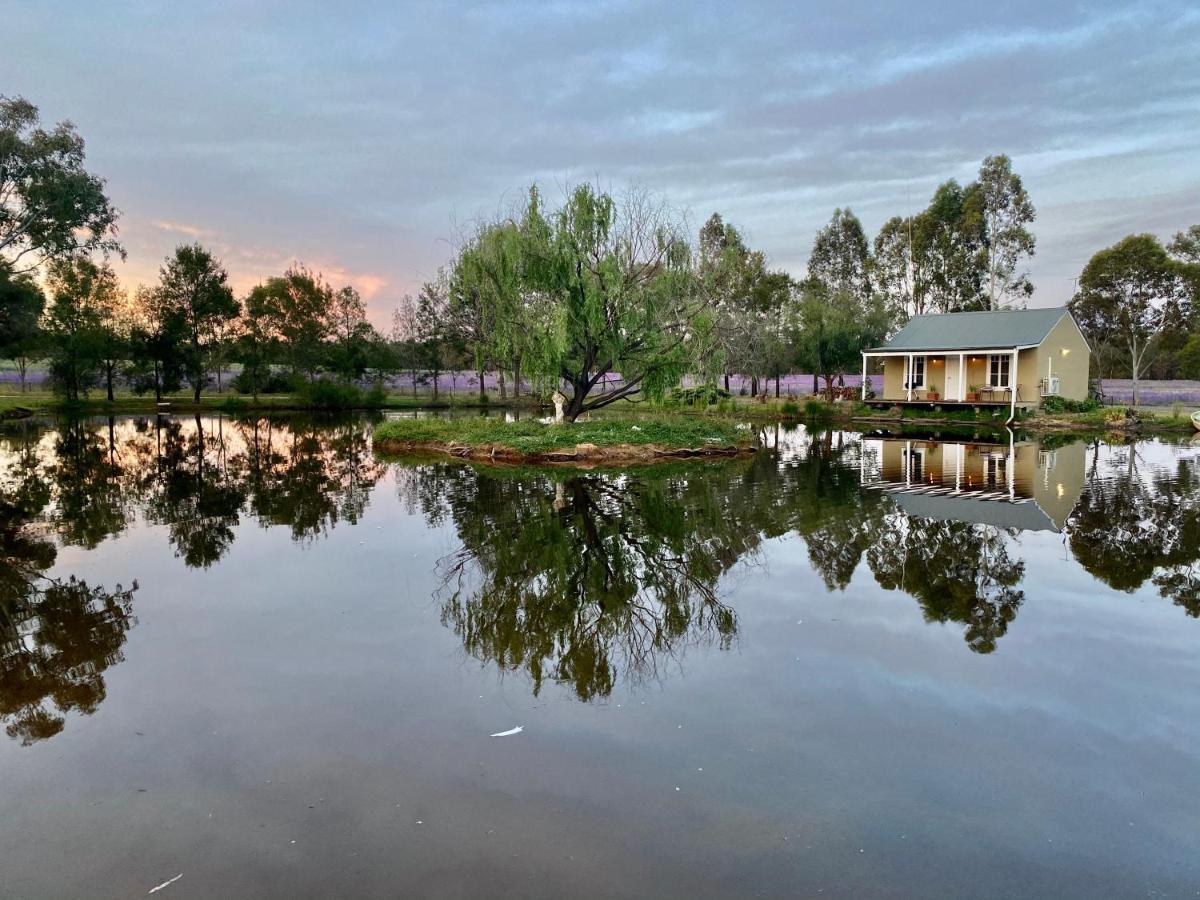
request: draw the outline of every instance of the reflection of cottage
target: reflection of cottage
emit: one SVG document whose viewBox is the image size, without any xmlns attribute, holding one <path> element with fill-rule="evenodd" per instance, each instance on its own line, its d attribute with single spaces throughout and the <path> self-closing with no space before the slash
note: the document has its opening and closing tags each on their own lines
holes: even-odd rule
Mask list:
<svg viewBox="0 0 1200 900">
<path fill-rule="evenodd" d="M 884 346 L 863 352 L 864 400 L 877 405 L 913 405 L 929 407 L 1008 407 L 1011 415 L 1018 408 L 1036 408 L 1047 395 L 1079 400 L 1087 398 L 1090 348 L 1067 308 L 1060 308 L 942 314 L 915 316 Z M 873 383 L 882 387 L 874 399 L 866 400 L 866 380 L 874 374 Z"/>
<path fill-rule="evenodd" d="M 1078 442 L 1054 449 L 1043 449 L 1035 442 L 980 443 L 955 443 L 902 439 L 867 439 L 864 446 L 862 475 L 864 485 L 887 492 L 903 510 L 915 517 L 978 523 L 1023 530 L 1061 530 L 1082 492 L 1085 470 L 1085 446 Z"/>
</svg>

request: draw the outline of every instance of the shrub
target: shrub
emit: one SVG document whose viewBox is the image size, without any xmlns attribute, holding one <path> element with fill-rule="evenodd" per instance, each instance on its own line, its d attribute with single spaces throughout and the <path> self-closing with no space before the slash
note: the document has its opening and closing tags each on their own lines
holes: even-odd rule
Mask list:
<svg viewBox="0 0 1200 900">
<path fill-rule="evenodd" d="M 1095 411 L 1100 408 L 1099 402 L 1092 398 L 1080 401 L 1058 396 L 1049 396 L 1042 399 L 1042 411 L 1050 413 L 1082 413 Z"/>
<path fill-rule="evenodd" d="M 363 405 L 372 408 L 380 408 L 386 405 L 388 400 L 388 394 L 382 383 L 375 383 L 363 398 Z"/>
<path fill-rule="evenodd" d="M 357 408 L 366 405 L 363 393 L 359 388 L 351 384 L 322 379 L 303 385 L 295 394 L 305 405 L 318 409 L 336 410 Z"/>
<path fill-rule="evenodd" d="M 286 394 L 295 393 L 303 388 L 303 380 L 288 373 L 272 372 L 259 377 L 259 383 L 257 387 L 257 393 L 264 394 Z M 250 370 L 246 369 L 233 378 L 232 383 L 233 389 L 242 394 L 255 394 L 255 374 Z"/>
<path fill-rule="evenodd" d="M 819 418 L 828 414 L 829 410 L 828 405 L 814 398 L 806 400 L 804 407 L 805 415 L 809 418 Z"/>
<path fill-rule="evenodd" d="M 782 414 L 795 416 L 799 414 L 800 410 L 798 404 L 792 401 L 785 401 L 782 406 Z"/>
<path fill-rule="evenodd" d="M 675 387 L 671 392 L 671 398 L 689 405 L 712 405 L 731 397 L 730 392 L 710 383 L 690 388 Z"/>
<path fill-rule="evenodd" d="M 221 405 L 221 409 L 228 413 L 237 414 L 245 413 L 249 409 L 249 405 L 242 397 L 230 396 L 225 399 Z"/>
</svg>

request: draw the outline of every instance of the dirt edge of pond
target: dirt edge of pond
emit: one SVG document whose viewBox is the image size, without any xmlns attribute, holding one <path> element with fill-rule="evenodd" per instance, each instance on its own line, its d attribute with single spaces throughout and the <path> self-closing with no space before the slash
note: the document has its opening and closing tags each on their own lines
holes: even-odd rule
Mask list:
<svg viewBox="0 0 1200 900">
<path fill-rule="evenodd" d="M 581 443 L 569 448 L 529 452 L 498 444 L 465 445 L 454 442 L 385 440 L 374 443 L 375 449 L 388 454 L 421 453 L 442 453 L 456 458 L 482 462 L 555 464 L 560 463 L 578 464 L 639 463 L 699 458 L 727 458 L 752 455 L 757 449 L 750 445 L 717 445 L 692 448 L 677 448 L 654 444 L 619 444 L 603 447 L 589 443 Z"/>
</svg>

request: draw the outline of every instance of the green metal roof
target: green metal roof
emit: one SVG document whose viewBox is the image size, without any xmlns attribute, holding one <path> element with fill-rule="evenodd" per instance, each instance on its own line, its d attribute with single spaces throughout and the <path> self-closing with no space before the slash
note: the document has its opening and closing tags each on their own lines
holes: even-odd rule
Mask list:
<svg viewBox="0 0 1200 900">
<path fill-rule="evenodd" d="M 912 517 L 990 525 L 1027 531 L 1059 531 L 1061 527 L 1031 498 L 1015 503 L 998 500 L 983 500 L 965 497 L 897 492 L 889 494 L 893 501 Z"/>
<path fill-rule="evenodd" d="M 895 351 L 976 350 L 1007 348 L 1040 344 L 1062 317 L 1069 314 L 1065 307 L 1022 310 L 975 312 L 923 315 L 914 317 L 882 347 L 873 348 L 877 351 Z"/>
</svg>

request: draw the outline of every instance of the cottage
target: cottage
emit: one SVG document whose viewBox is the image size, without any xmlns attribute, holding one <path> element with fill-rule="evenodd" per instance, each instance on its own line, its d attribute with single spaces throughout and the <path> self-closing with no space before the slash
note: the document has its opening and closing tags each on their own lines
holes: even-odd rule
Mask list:
<svg viewBox="0 0 1200 900">
<path fill-rule="evenodd" d="M 1011 419 L 1017 408 L 1037 408 L 1048 395 L 1080 400 L 1088 396 L 1090 348 L 1076 321 L 1065 307 L 1039 309 L 923 315 L 912 318 L 886 345 L 863 352 L 863 400 L 874 405 L 914 405 L 932 408 L 967 406 L 1009 407 Z M 874 399 L 866 397 L 869 377 L 877 388 Z"/>
</svg>

